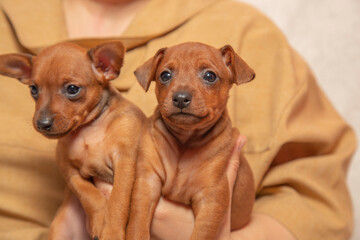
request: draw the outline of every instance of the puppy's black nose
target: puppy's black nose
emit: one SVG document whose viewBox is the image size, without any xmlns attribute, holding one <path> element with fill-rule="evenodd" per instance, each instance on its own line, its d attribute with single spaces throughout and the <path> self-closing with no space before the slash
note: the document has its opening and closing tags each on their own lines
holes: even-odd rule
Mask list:
<svg viewBox="0 0 360 240">
<path fill-rule="evenodd" d="M 178 108 L 182 109 L 187 107 L 191 102 L 192 96 L 189 92 L 176 92 L 173 96 L 173 105 Z"/>
<path fill-rule="evenodd" d="M 48 131 L 50 130 L 53 124 L 53 119 L 48 117 L 43 118 L 39 119 L 38 119 L 36 123 L 39 130 L 43 130 Z"/>
</svg>

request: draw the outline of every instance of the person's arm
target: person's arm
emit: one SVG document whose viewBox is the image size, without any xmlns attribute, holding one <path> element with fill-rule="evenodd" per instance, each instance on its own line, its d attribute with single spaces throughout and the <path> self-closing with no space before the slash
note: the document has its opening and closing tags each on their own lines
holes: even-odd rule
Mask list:
<svg viewBox="0 0 360 240">
<path fill-rule="evenodd" d="M 0 78 L 1 85 L 0 92 L 0 197 L 0 239 L 16 240 L 20 239 L 37 240 L 47 239 L 47 228 L 52 220 L 63 197 L 64 183 L 56 167 L 54 156 L 55 141 L 50 141 L 42 136 L 33 129 L 31 122 L 34 109 L 34 102 L 31 97 L 29 88 L 19 82 L 18 80 L 9 78 L 1 75 Z M 25 52 L 18 41 L 18 37 L 12 27 L 10 22 L 2 8 L 0 8 L 0 54 L 16 53 Z M 4 1 L 0 1 L 1 7 Z"/>
<path fill-rule="evenodd" d="M 305 62 L 289 45 L 286 39 L 278 29 L 270 22 L 259 17 L 252 30 L 245 34 L 240 50 L 240 55 L 244 57 L 255 70 L 257 77 L 249 86 L 235 89 L 238 102 L 241 106 L 234 124 L 250 139 L 245 153 L 256 176 L 257 196 L 254 208 L 254 213 L 264 214 L 274 219 L 283 225 L 299 240 L 322 239 L 333 240 L 348 239 L 352 230 L 352 213 L 351 202 L 346 183 L 346 176 L 348 165 L 356 145 L 354 134 L 352 130 L 339 115 L 319 87 L 309 67 Z M 255 149 L 260 141 L 267 141 L 263 150 Z M 249 102 L 250 107 L 242 105 Z M 249 129 L 254 126 L 258 129 Z"/>
</svg>

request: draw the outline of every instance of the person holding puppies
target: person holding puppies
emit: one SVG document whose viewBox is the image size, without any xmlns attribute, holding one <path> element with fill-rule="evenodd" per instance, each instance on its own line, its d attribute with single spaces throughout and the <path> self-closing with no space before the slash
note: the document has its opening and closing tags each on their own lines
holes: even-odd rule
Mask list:
<svg viewBox="0 0 360 240">
<path fill-rule="evenodd" d="M 18 52 L 37 54 L 41 49 L 56 43 L 70 40 L 88 49 L 108 39 L 121 40 L 127 48 L 124 65 L 120 77 L 114 81 L 114 85 L 128 99 L 140 107 L 147 116 L 152 114 L 157 103 L 153 85 L 145 94 L 132 72 L 156 53 L 158 49 L 186 42 L 201 42 L 219 48 L 228 44 L 256 71 L 256 79 L 250 83 L 231 89 L 227 106 L 233 125 L 248 139 L 241 151 L 249 162 L 255 181 L 256 199 L 250 223 L 241 229 L 230 232 L 229 216 L 224 222 L 218 239 L 348 239 L 352 229 L 352 216 L 350 199 L 346 184 L 346 170 L 355 146 L 354 133 L 337 113 L 319 88 L 309 68 L 299 55 L 293 50 L 276 26 L 254 8 L 238 2 L 227 0 L 96 0 L 53 0 L 49 1 L 1 0 L 0 25 L 0 54 Z M 0 239 L 47 239 L 48 228 L 63 197 L 63 182 L 55 164 L 55 141 L 45 139 L 33 130 L 30 121 L 34 106 L 28 89 L 14 81 L 1 76 L 2 87 L 0 91 L 0 215 Z M 155 211 L 151 232 L 154 239 L 186 239 L 191 233 L 194 221 L 192 211 L 188 208 L 176 205 L 161 198 Z M 227 178 L 235 180 L 237 152 L 234 148 L 231 164 L 227 172 Z M 237 145 L 240 149 L 245 141 L 241 137 Z"/>
</svg>

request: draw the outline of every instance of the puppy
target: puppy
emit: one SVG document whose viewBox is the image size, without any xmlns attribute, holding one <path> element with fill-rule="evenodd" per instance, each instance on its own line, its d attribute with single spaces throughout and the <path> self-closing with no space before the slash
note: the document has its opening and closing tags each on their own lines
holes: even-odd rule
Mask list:
<svg viewBox="0 0 360 240">
<path fill-rule="evenodd" d="M 9 54 L 0 56 L 0 73 L 4 75 L 18 79 L 30 87 L 31 94 L 36 103 L 33 119 L 34 128 L 46 137 L 59 139 L 57 144 L 56 157 L 57 163 L 67 183 L 68 190 L 63 203 L 50 227 L 49 239 L 89 239 L 85 224 L 85 215 L 88 219 L 88 228 L 92 239 L 124 239 L 130 204 L 131 192 L 135 175 L 135 165 L 139 138 L 145 116 L 137 107 L 122 97 L 116 89 L 109 83 L 119 75 L 123 61 L 125 49 L 121 42 L 113 41 L 96 46 L 88 51 L 80 46 L 70 43 L 61 43 L 45 49 L 36 56 L 24 54 Z M 110 196 L 104 196 L 101 189 L 95 187 L 94 183 L 100 186 L 113 185 L 113 190 Z"/>
<path fill-rule="evenodd" d="M 237 85 L 251 81 L 255 76 L 254 71 L 228 46 L 218 49 L 199 43 L 185 43 L 169 48 L 160 49 L 155 55 L 136 70 L 135 74 L 142 87 L 147 91 L 152 80 L 156 82 L 156 94 L 158 105 L 154 115 L 149 119 L 144 130 L 140 147 L 135 184 L 133 189 L 131 210 L 127 234 L 127 240 L 140 239 L 150 239 L 149 230 L 154 210 L 161 195 L 169 200 L 191 206 L 195 217 L 195 225 L 191 236 L 192 240 L 197 239 L 208 240 L 216 238 L 230 203 L 228 183 L 225 172 L 239 132 L 232 127 L 226 106 L 230 89 L 234 82 Z M 241 157 L 239 170 L 232 197 L 231 216 L 231 229 L 238 229 L 245 225 L 250 219 L 255 196 L 255 192 L 252 173 L 246 159 Z"/>
</svg>

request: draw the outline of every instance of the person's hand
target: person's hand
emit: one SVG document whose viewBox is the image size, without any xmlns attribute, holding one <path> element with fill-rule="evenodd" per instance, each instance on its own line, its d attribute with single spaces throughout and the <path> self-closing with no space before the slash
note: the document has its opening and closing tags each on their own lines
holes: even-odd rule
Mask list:
<svg viewBox="0 0 360 240">
<path fill-rule="evenodd" d="M 180 240 L 189 239 L 194 226 L 194 216 L 190 207 L 172 202 L 162 198 L 160 200 L 156 208 L 151 227 L 151 240 Z M 237 175 L 239 164 L 240 153 L 242 148 L 246 142 L 246 138 L 243 136 L 239 136 L 233 151 L 226 173 L 229 184 L 229 189 L 231 194 Z M 218 240 L 227 240 L 231 239 L 230 211 L 231 202 L 229 205 L 228 213 L 226 216 L 219 232 Z"/>
</svg>

